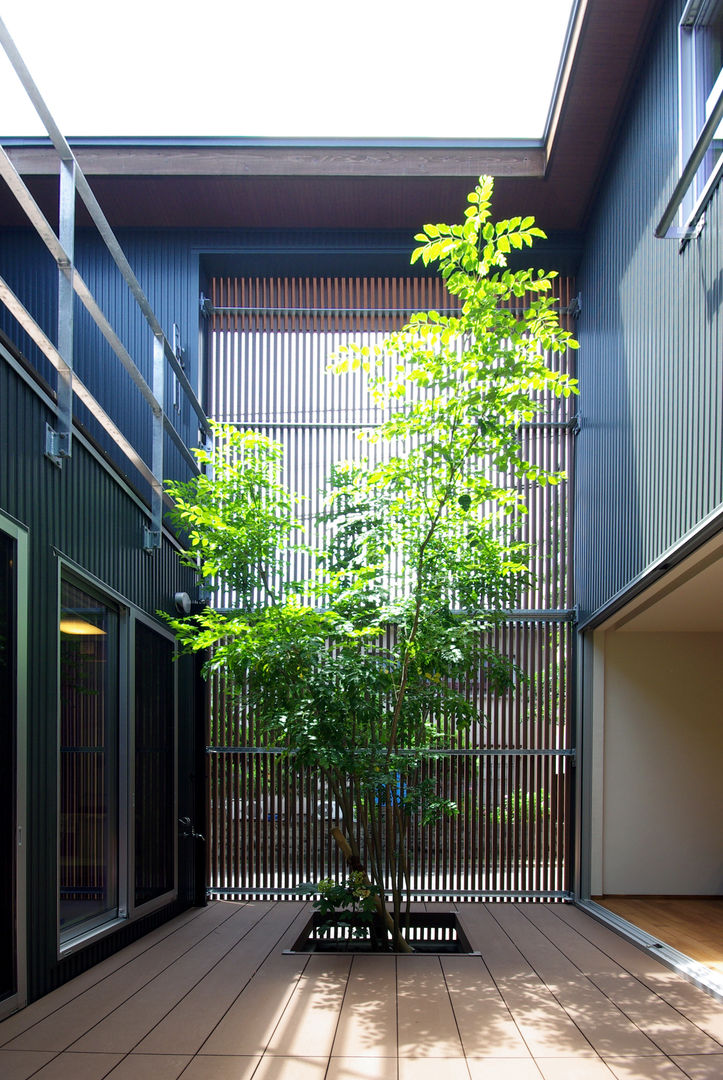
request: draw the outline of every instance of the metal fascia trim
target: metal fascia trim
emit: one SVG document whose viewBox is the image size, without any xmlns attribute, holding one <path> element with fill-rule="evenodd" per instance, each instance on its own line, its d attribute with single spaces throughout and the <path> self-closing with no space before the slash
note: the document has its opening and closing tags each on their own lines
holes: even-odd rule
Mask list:
<svg viewBox="0 0 723 1080">
<path fill-rule="evenodd" d="M 676 543 L 669 548 L 648 567 L 631 581 L 608 601 L 580 623 L 577 629 L 581 632 L 594 629 L 604 622 L 679 563 L 723 529 L 723 502 Z"/>
</svg>

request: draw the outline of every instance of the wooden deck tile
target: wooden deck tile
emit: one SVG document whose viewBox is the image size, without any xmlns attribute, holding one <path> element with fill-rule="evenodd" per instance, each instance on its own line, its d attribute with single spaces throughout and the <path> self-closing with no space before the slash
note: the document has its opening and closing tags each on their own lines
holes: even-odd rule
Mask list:
<svg viewBox="0 0 723 1080">
<path fill-rule="evenodd" d="M 561 904 L 554 909 L 557 917 L 580 932 L 581 936 L 598 947 L 600 951 L 626 970 L 637 975 L 664 974 L 669 971 L 659 961 L 645 953 L 631 942 L 626 940 L 609 928 L 599 923 L 580 909 L 570 904 Z"/>
<path fill-rule="evenodd" d="M 713 997 L 664 966 L 582 912 L 576 911 L 568 905 L 526 905 L 526 914 L 587 974 L 593 976 L 598 972 L 628 972 L 633 974 L 665 1001 L 723 1045 L 723 1008 Z"/>
<path fill-rule="evenodd" d="M 265 1056 L 261 1061 L 257 1070 L 253 1075 L 253 1080 L 324 1080 L 328 1062 L 328 1057 L 283 1057 Z"/>
<path fill-rule="evenodd" d="M 446 1058 L 442 1065 L 438 1059 L 404 1058 L 399 1058 L 399 1080 L 440 1080 L 440 1076 L 447 1080 L 469 1080 L 469 1071 L 464 1057 Z"/>
<path fill-rule="evenodd" d="M 137 957 L 148 952 L 164 939 L 170 938 L 190 923 L 195 923 L 194 932 L 198 933 L 198 927 L 203 925 L 209 914 L 209 909 L 192 908 L 162 925 L 58 988 L 27 1006 L 17 1013 L 0 1022 L 0 1047 L 79 996 L 88 989 L 96 986 L 113 973 L 127 966 Z M 229 917 L 232 912 L 228 911 L 225 917 Z M 242 905 L 229 905 L 237 908 Z"/>
<path fill-rule="evenodd" d="M 465 1056 L 463 1050 L 439 957 L 433 956 L 399 956 L 397 961 L 398 1053 L 399 1057 L 453 1058 Z"/>
<path fill-rule="evenodd" d="M 606 1063 L 616 1080 L 688 1080 L 684 1073 L 667 1057 L 662 1056 L 658 1058 L 649 1057 L 637 1059 L 630 1058 L 623 1060 L 608 1060 Z"/>
<path fill-rule="evenodd" d="M 396 962 L 393 956 L 370 956 L 356 955 L 353 960 L 332 1052 L 333 1057 L 397 1057 L 397 1045 Z"/>
<path fill-rule="evenodd" d="M 670 1055 L 679 1054 L 715 1053 L 721 1046 L 664 1001 L 654 992 L 632 976 L 625 974 L 618 975 L 598 973 L 594 977 L 596 983 L 620 1009 L 638 1025 L 663 1053 Z"/>
<path fill-rule="evenodd" d="M 522 910 L 511 905 L 500 905 L 493 917 L 513 939 L 527 960 L 601 1057 L 629 1055 L 634 1056 L 657 1055 L 660 1049 L 586 976 L 526 917 Z"/>
<path fill-rule="evenodd" d="M 115 970 L 99 983 L 91 986 L 79 995 L 70 999 L 60 1008 L 45 1017 L 7 1044 L 7 1048 L 62 1051 L 71 1045 L 94 1026 L 183 956 L 191 949 L 208 940 L 215 928 L 237 915 L 242 909 L 237 906 L 214 906 L 200 928 L 192 922 L 186 923 L 176 933 L 164 938 L 151 949 L 138 955 L 129 963 Z"/>
<path fill-rule="evenodd" d="M 612 1073 L 606 1064 L 599 1058 L 536 1058 L 536 1065 L 545 1080 L 613 1080 Z"/>
<path fill-rule="evenodd" d="M 28 1051 L 12 1051 L 0 1050 L 0 1076 L 5 1080 L 25 1080 L 35 1073 L 55 1056 L 52 1052 Z"/>
<path fill-rule="evenodd" d="M 530 1058 L 530 1054 L 516 1025 L 492 978 L 479 957 L 445 956 L 442 960 L 442 967 L 465 1054 L 467 1057 Z"/>
<path fill-rule="evenodd" d="M 515 1058 L 509 1059 L 500 1058 L 488 1059 L 467 1059 L 467 1064 L 471 1080 L 541 1080 L 541 1074 L 532 1057 L 525 1059 Z"/>
<path fill-rule="evenodd" d="M 692 1080 L 720 1080 L 723 1075 L 723 1055 L 709 1055 L 691 1055 L 675 1056 L 674 1063 Z"/>
<path fill-rule="evenodd" d="M 196 1053 L 245 987 L 248 982 L 270 954 L 291 944 L 300 931 L 300 923 L 306 916 L 306 905 L 290 902 L 275 904 L 247 935 L 240 940 L 205 977 L 201 979 L 137 1046 L 139 1052 L 152 1053 Z"/>
<path fill-rule="evenodd" d="M 131 1051 L 155 1025 L 160 1022 L 200 980 L 234 948 L 239 949 L 239 940 L 244 940 L 254 932 L 263 936 L 266 909 L 260 905 L 249 904 L 239 910 L 206 938 L 189 949 L 166 970 L 159 974 L 101 1020 L 85 1035 L 72 1044 L 73 1050 L 81 1052 L 107 1051 L 125 1053 Z"/>
<path fill-rule="evenodd" d="M 482 906 L 470 905 L 463 913 L 464 923 L 471 933 L 475 948 L 480 950 L 483 959 L 533 1056 L 552 1056 L 594 1057 L 595 1053 L 591 1045 L 499 925 Z"/>
<path fill-rule="evenodd" d="M 67 1052 L 58 1055 L 38 1072 L 34 1075 L 33 1080 L 103 1080 L 112 1069 L 121 1059 L 121 1055 L 100 1053 L 82 1054 Z"/>
<path fill-rule="evenodd" d="M 569 905 L 526 904 L 521 906 L 521 912 L 534 925 L 570 960 L 585 974 L 589 976 L 601 971 L 605 972 L 627 970 L 604 948 L 611 945 L 608 931 L 603 927 L 598 928 L 604 932 L 597 945 L 588 935 L 582 933 L 580 927 L 574 925 L 565 917 L 568 913 Z M 593 921 L 586 917 L 587 924 Z M 636 959 L 639 950 L 635 949 Z"/>
<path fill-rule="evenodd" d="M 189 1055 L 147 1055 L 133 1053 L 124 1058 L 108 1075 L 106 1080 L 178 1080 L 191 1060 Z"/>
<path fill-rule="evenodd" d="M 308 961 L 308 957 L 287 956 L 280 958 L 280 962 L 267 964 L 255 975 L 202 1046 L 200 1052 L 204 1054 L 229 1054 L 241 1056 L 251 1056 L 263 1054 L 270 1039 Z"/>
<path fill-rule="evenodd" d="M 368 1057 L 351 1057 L 347 1058 L 331 1057 L 325 1080 L 398 1080 L 398 1062 L 396 1057 L 390 1058 Z"/>
<path fill-rule="evenodd" d="M 351 956 L 312 955 L 267 1046 L 266 1054 L 281 1056 L 316 1057 L 321 1055 L 330 1056 L 351 966 Z"/>
<path fill-rule="evenodd" d="M 186 1071 L 183 1073 L 182 1080 L 251 1080 L 261 1060 L 260 1056 L 247 1057 L 224 1055 L 197 1055 L 192 1060 Z"/>
<path fill-rule="evenodd" d="M 0 1052 L 2 1080 L 417 1080 L 723 1080 L 723 1044 L 723 1006 L 582 912 L 567 905 L 460 905 L 460 917 L 481 956 L 283 955 L 309 911 L 304 904 L 264 902 L 241 905 L 216 902 L 142 949 L 139 942 L 112 958 L 100 979 L 89 972 L 0 1029 L 9 1042 Z"/>
<path fill-rule="evenodd" d="M 262 1056 L 309 959 L 309 955 L 283 955 L 283 949 L 289 947 L 298 933 L 299 922 L 306 917 L 303 910 L 291 924 L 281 940 L 248 982 L 201 1047 L 203 1055 Z M 293 911 L 293 906 L 285 903 L 277 905 L 284 911 Z"/>
<path fill-rule="evenodd" d="M 696 1026 L 723 1047 L 723 1009 L 719 1002 L 638 948 L 572 905 L 559 905 L 554 909 L 557 917 L 575 928 L 581 936 L 592 942 L 608 955 L 619 965 L 618 970 L 624 969 L 632 975 Z"/>
</svg>

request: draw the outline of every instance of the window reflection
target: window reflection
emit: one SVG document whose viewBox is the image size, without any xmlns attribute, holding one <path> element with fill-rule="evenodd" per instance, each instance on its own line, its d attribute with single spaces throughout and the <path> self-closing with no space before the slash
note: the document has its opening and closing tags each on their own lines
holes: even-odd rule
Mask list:
<svg viewBox="0 0 723 1080">
<path fill-rule="evenodd" d="M 175 735 L 173 657 L 173 643 L 138 620 L 135 631 L 135 904 L 140 905 L 167 893 L 174 888 L 174 842 L 176 827 L 174 781 L 174 749 Z"/>
<path fill-rule="evenodd" d="M 61 939 L 66 939 L 118 914 L 117 789 L 118 751 L 117 675 L 118 661 L 118 613 L 78 586 L 66 581 L 62 586 L 62 605 L 60 625 L 60 882 L 59 908 Z"/>
<path fill-rule="evenodd" d="M 0 531 L 0 744 L 3 748 L 0 757 L 0 999 L 14 993 L 17 987 L 15 926 L 16 864 L 15 860 L 16 802 L 16 780 L 15 773 L 16 751 L 16 613 L 15 544 L 11 537 Z"/>
</svg>

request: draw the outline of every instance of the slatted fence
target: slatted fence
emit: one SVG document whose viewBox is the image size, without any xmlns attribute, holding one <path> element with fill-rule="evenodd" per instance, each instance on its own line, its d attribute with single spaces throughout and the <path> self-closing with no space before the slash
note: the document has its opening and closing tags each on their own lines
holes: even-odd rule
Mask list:
<svg viewBox="0 0 723 1080">
<path fill-rule="evenodd" d="M 426 764 L 443 796 L 455 800 L 460 813 L 428 827 L 413 822 L 411 868 L 417 898 L 492 896 L 557 897 L 570 891 L 570 813 L 573 752 L 570 716 L 570 518 L 566 484 L 530 490 L 524 537 L 532 544 L 535 579 L 494 635 L 496 644 L 527 675 L 516 691 L 496 699 L 485 686 L 484 671 L 470 673 L 467 691 L 479 708 L 480 721 L 458 736 L 442 755 Z M 381 418 L 368 399 L 360 375 L 341 379 L 327 374 L 328 358 L 339 346 L 352 340 L 372 345 L 414 310 L 450 310 L 455 305 L 436 278 L 215 279 L 206 408 L 212 418 L 271 435 L 284 445 L 288 480 L 305 499 L 309 541 L 315 541 L 312 523 L 321 486 L 332 462 L 369 453 L 357 436 Z M 299 769 L 257 733 L 253 719 L 219 676 L 208 684 L 209 891 L 220 896 L 294 896 L 299 884 L 344 873 L 328 826 L 337 819 L 337 807 L 321 772 Z M 573 472 L 574 399 L 553 399 L 542 419 L 520 431 L 526 456 L 549 469 Z M 573 281 L 558 278 L 560 309 L 564 313 L 573 298 Z M 233 595 L 223 594 L 221 606 L 233 606 Z M 569 371 L 572 355 L 559 360 Z M 310 569 L 301 563 L 294 569 L 299 575 Z"/>
</svg>

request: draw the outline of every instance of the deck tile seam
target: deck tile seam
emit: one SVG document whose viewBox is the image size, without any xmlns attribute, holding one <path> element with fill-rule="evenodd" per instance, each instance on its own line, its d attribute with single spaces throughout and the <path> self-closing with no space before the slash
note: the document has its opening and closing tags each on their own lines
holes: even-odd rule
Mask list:
<svg viewBox="0 0 723 1080">
<path fill-rule="evenodd" d="M 699 1031 L 721 1047 L 723 1053 L 723 1043 L 703 1028 L 666 997 L 655 985 L 651 985 L 642 974 L 637 974 L 629 969 L 625 964 L 617 960 L 608 953 L 599 945 L 581 933 L 577 928 L 564 919 L 560 919 L 561 922 L 590 945 L 599 950 L 613 964 L 651 993 L 657 997 L 668 1007 L 675 1011 L 685 1021 L 696 1027 Z M 642 956 L 648 955 L 631 942 L 627 942 L 633 947 L 638 949 Z M 593 975 L 586 975 L 590 980 L 594 982 Z M 680 979 L 684 978 L 678 973 L 675 973 Z M 611 934 L 616 932 L 608 928 Z M 556 911 L 555 917 L 560 918 Z M 604 993 L 604 989 L 597 987 Z"/>
<path fill-rule="evenodd" d="M 633 1017 L 629 1015 L 621 1005 L 614 1001 L 604 987 L 599 985 L 595 980 L 594 976 L 587 973 L 565 952 L 564 948 L 549 938 L 545 931 L 529 918 L 526 912 L 522 911 L 519 913 L 529 921 L 532 926 L 551 944 L 553 948 L 557 949 L 588 983 L 596 989 L 622 1016 L 626 1018 L 631 1025 L 645 1038 L 654 1046 L 658 1053 L 662 1054 L 667 1057 L 666 1051 L 656 1042 L 654 1037 L 643 1028 Z M 612 963 L 626 972 L 626 970 L 610 957 Z M 634 978 L 629 971 L 627 974 Z M 565 1008 L 561 1001 L 561 1007 Z M 531 962 L 528 957 L 528 962 Z"/>
<path fill-rule="evenodd" d="M 588 1037 L 568 1010 L 560 1000 L 551 987 L 536 968 L 535 966 L 525 955 L 502 924 L 501 924 L 490 911 L 490 914 L 501 931 L 505 935 L 521 957 L 528 965 L 544 987 L 579 1033 L 597 1059 L 604 1061 Z"/>
<path fill-rule="evenodd" d="M 75 1053 L 84 1051 L 75 1051 L 71 1048 L 85 1038 L 96 1028 L 148 987 L 155 981 L 168 973 L 175 963 L 184 958 L 194 949 L 200 945 L 217 930 L 221 927 L 225 926 L 229 919 L 225 919 L 207 934 L 193 943 L 187 951 L 167 965 L 106 1013 L 64 1049 Z M 194 984 L 187 993 L 191 991 L 209 972 L 237 946 L 238 940 L 226 950 L 223 954 Z M 269 913 L 264 911 L 240 937 L 239 942 L 253 931 Z M 154 1030 L 157 1025 L 163 1021 L 168 1014 L 186 995 L 185 993 L 159 1020 L 150 1030 Z M 145 1033 L 124 1056 L 132 1052 L 150 1032 Z M 238 910 L 231 913 L 238 915 Z"/>
<path fill-rule="evenodd" d="M 160 931 L 164 926 L 169 927 L 168 931 L 149 943 L 125 961 L 116 964 L 97 979 L 79 989 L 77 993 L 65 999 L 52 1009 L 35 1020 L 29 1020 L 28 1026 L 15 1031 L 5 1043 L 0 1043 L 0 1049 L 9 1049 L 6 1043 L 11 1042 L 30 1031 L 34 1027 L 45 1021 L 64 1008 L 72 1004 L 89 991 L 98 987 L 107 979 L 113 977 L 157 946 L 169 940 L 176 933 L 186 928 L 198 918 L 202 917 L 206 909 L 202 907 L 179 925 L 170 929 L 170 922 L 155 929 Z M 99 967 L 116 958 L 120 958 L 125 950 L 120 950 L 95 966 Z M 94 970 L 90 968 L 85 972 L 80 973 L 77 978 L 81 978 Z M 66 983 L 57 988 L 60 991 L 65 990 L 70 984 Z M 140 937 L 136 942 L 130 943 L 129 948 L 144 940 Z M 7 1020 L 14 1020 L 20 1014 L 12 1014 Z M 0 1023 L 0 1036 L 2 1033 L 3 1019 Z M 31 1002 L 26 1008 L 31 1009 L 35 1002 Z M 186 913 L 174 918 L 180 918 Z"/>
<path fill-rule="evenodd" d="M 277 938 L 264 956 L 248 977 L 233 1000 L 223 1012 L 216 1022 L 206 1035 L 194 1057 L 199 1053 L 203 1046 L 211 1037 L 235 1005 L 241 995 L 253 979 L 266 964 L 271 954 L 278 946 L 285 936 L 289 934 L 292 927 L 305 917 L 306 911 L 301 909 Z M 279 1023 L 296 991 L 299 982 L 308 964 L 311 954 L 306 958 L 296 979 L 294 988 L 279 1019 Z M 267 915 L 271 913 L 278 905 L 279 901 L 271 902 Z M 274 1032 L 272 1032 L 261 1056 L 265 1054 Z M 163 1017 L 151 1030 L 156 1028 L 167 1017 Z M 150 1030 L 140 1041 L 141 1042 L 150 1035 Z"/>
<path fill-rule="evenodd" d="M 465 1059 L 465 1066 L 467 1070 L 467 1076 L 472 1080 L 472 1073 L 470 1069 L 464 1042 L 459 1028 L 459 1024 L 450 992 L 450 988 L 446 980 L 446 974 L 441 956 L 437 956 L 437 961 L 439 964 L 445 991 L 446 991 L 447 1001 L 450 1002 L 450 1007 L 460 1047 Z"/>
<path fill-rule="evenodd" d="M 441 955 L 438 955 L 437 958 L 441 972 L 442 978 L 449 1003 L 449 1006 L 453 1017 L 459 1043 L 466 1062 L 467 1056 L 462 1034 L 450 991 L 446 973 L 442 961 Z"/>
<path fill-rule="evenodd" d="M 97 982 L 85 987 L 76 995 L 65 1001 L 55 1009 L 35 1021 L 21 1031 L 12 1035 L 8 1042 L 24 1036 L 62 1010 L 75 1004 L 86 994 L 99 987 L 107 980 L 112 978 L 156 947 L 168 942 L 176 932 L 186 929 L 194 920 L 188 920 L 145 950 L 133 956 L 129 961 L 113 969 Z M 210 930 L 195 941 L 189 948 L 169 962 L 144 983 L 137 987 L 125 998 L 99 1020 L 58 1053 L 65 1052 L 100 1023 L 161 975 L 165 974 L 178 960 L 228 922 L 239 911 L 236 909 L 219 923 L 212 926 Z M 7 1043 L 0 1044 L 0 1049 L 7 1049 Z"/>
<path fill-rule="evenodd" d="M 352 953 L 351 962 L 347 974 L 346 983 L 339 1008 L 332 1038 L 331 1037 L 327 1066 L 324 1076 L 324 1080 L 326 1079 L 331 1063 L 334 1045 L 338 1034 L 342 1015 L 348 992 L 356 958 Z"/>
<path fill-rule="evenodd" d="M 527 1050 L 532 1060 L 535 1060 L 535 1056 L 511 1008 L 504 995 L 496 977 L 491 969 L 487 964 L 482 953 L 479 958 L 482 965 L 487 972 L 494 986 L 501 1001 L 517 1031 L 523 1044 Z M 485 904 L 484 908 L 485 912 L 489 905 Z"/>
<path fill-rule="evenodd" d="M 294 985 L 279 1016 L 259 1057 L 258 1069 L 265 1056 L 267 1055 L 268 1048 L 272 1041 L 276 1032 L 281 1024 L 298 990 L 300 982 L 309 964 L 312 954 L 309 954 L 306 958 L 297 977 L 294 981 Z M 267 958 L 276 946 L 278 942 L 268 951 Z M 260 970 L 263 965 L 262 963 L 256 970 L 255 974 Z M 249 985 L 250 980 L 248 980 L 244 988 Z M 206 1039 L 210 1038 L 213 1033 L 212 1031 Z M 225 1017 L 232 1006 L 224 1014 Z M 282 1057 L 285 1055 L 273 1055 Z M 239 994 L 235 1000 L 238 1001 Z M 256 1070 L 253 1071 L 255 1076 Z M 279 900 L 274 903 L 279 903 Z M 219 1023 L 224 1018 L 222 1017 Z"/>
</svg>

